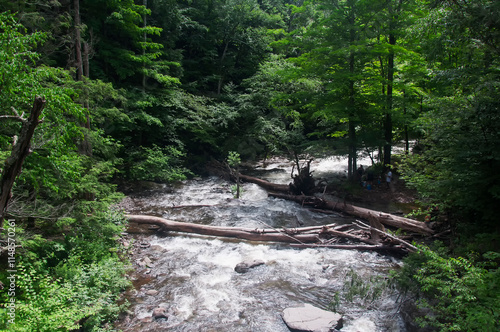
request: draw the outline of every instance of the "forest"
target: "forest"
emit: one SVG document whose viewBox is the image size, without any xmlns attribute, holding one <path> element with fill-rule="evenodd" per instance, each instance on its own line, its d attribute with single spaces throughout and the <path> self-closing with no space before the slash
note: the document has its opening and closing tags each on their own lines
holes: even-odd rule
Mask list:
<svg viewBox="0 0 500 332">
<path fill-rule="evenodd" d="M 119 301 L 121 293 L 131 285 L 126 276 L 130 266 L 118 237 L 127 229 L 127 218 L 116 206 L 125 196 L 120 188 L 141 181 L 171 183 L 207 174 L 206 163 L 228 162 L 228 155 L 248 162 L 283 155 L 293 161 L 305 158 L 347 156 L 347 180 L 355 181 L 359 157 L 369 157 L 379 173 L 389 167 L 418 195 L 419 209 L 413 215 L 430 215 L 450 231 L 446 240 L 415 242 L 420 251 L 406 256 L 404 267 L 393 276 L 403 290 L 417 294 L 423 306 L 432 308 L 434 315 L 421 323 L 438 331 L 494 331 L 500 328 L 500 226 L 497 208 L 500 204 L 500 1 L 493 0 L 26 0 L 0 0 L 0 278 L 0 331 L 113 331 L 113 322 L 127 306 Z M 404 147 L 402 152 L 395 153 L 396 144 Z"/>
</svg>

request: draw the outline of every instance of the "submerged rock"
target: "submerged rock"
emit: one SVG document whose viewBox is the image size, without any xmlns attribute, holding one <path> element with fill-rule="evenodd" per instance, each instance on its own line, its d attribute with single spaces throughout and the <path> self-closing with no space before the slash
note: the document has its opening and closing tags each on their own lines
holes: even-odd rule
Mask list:
<svg viewBox="0 0 500 332">
<path fill-rule="evenodd" d="M 239 273 L 246 273 L 252 268 L 265 264 L 265 262 L 260 260 L 253 260 L 251 261 L 245 261 L 238 264 L 236 266 L 234 270 Z"/>
<path fill-rule="evenodd" d="M 147 295 L 154 296 L 158 294 L 159 292 L 156 290 L 147 290 L 146 293 Z"/>
<path fill-rule="evenodd" d="M 163 319 L 161 318 L 168 319 L 167 309 L 164 307 L 159 306 L 153 310 L 152 317 L 157 320 L 158 319 Z"/>
<path fill-rule="evenodd" d="M 342 327 L 342 317 L 340 314 L 318 308 L 306 303 L 303 307 L 286 308 L 283 312 L 282 316 L 285 323 L 292 332 L 329 332 Z"/>
</svg>

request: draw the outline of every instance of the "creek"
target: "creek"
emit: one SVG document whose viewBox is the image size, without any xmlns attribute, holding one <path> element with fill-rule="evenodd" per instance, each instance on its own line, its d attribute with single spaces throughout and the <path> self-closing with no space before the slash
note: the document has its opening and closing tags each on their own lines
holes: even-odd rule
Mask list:
<svg viewBox="0 0 500 332">
<path fill-rule="evenodd" d="M 283 309 L 308 303 L 323 309 L 333 309 L 344 316 L 343 332 L 363 332 L 406 331 L 398 309 L 397 292 L 387 283 L 389 271 L 400 266 L 400 260 L 373 252 L 319 248 L 309 249 L 294 249 L 285 244 L 260 243 L 177 233 L 162 235 L 143 230 L 143 234 L 128 235 L 136 248 L 133 260 L 135 269 L 130 275 L 135 286 L 125 294 L 130 304 L 129 315 L 118 322 L 117 328 L 127 331 L 146 331 L 289 332 L 281 317 Z M 159 189 L 129 196 L 129 213 L 154 215 L 174 220 L 212 225 L 264 228 L 276 228 L 351 223 L 352 218 L 337 214 L 325 214 L 310 211 L 293 202 L 268 197 L 266 191 L 254 184 L 244 183 L 241 199 L 233 199 L 232 183 L 216 177 L 191 179 L 175 186 L 165 186 Z M 286 183 L 290 181 L 291 163 L 277 160 L 265 166 L 256 165 L 257 176 L 275 183 Z M 331 179 L 342 175 L 346 161 L 337 159 L 315 160 L 311 165 L 315 178 Z M 241 274 L 234 271 L 235 265 L 246 260 L 261 260 L 266 263 Z M 152 319 L 152 311 L 158 306 L 165 307 L 168 312 L 168 319 Z"/>
</svg>

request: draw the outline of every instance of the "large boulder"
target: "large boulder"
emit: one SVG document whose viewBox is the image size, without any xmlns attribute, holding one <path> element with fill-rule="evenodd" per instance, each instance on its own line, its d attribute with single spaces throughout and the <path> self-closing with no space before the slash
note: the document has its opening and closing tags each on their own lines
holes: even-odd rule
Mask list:
<svg viewBox="0 0 500 332">
<path fill-rule="evenodd" d="M 318 308 L 306 303 L 303 307 L 298 307 L 286 308 L 283 312 L 282 316 L 285 323 L 292 332 L 329 332 L 342 327 L 342 317 L 340 314 Z"/>
</svg>

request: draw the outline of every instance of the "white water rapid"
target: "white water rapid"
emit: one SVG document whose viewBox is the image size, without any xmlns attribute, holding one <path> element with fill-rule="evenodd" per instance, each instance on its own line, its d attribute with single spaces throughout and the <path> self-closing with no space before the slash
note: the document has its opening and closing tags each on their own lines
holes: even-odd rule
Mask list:
<svg viewBox="0 0 500 332">
<path fill-rule="evenodd" d="M 399 260 L 372 252 L 326 249 L 293 249 L 284 244 L 259 243 L 193 235 L 171 234 L 160 236 L 155 234 L 138 236 L 136 242 L 149 242 L 151 246 L 140 250 L 140 254 L 152 262 L 139 268 L 133 275 L 135 288 L 127 296 L 131 304 L 129 316 L 116 326 L 124 331 L 150 331 L 289 332 L 281 317 L 283 309 L 308 303 L 323 309 L 333 309 L 344 316 L 343 332 L 405 332 L 404 325 L 398 312 L 397 293 L 387 285 L 387 276 L 390 270 L 399 267 Z M 342 224 L 353 220 L 342 216 L 317 213 L 303 208 L 297 203 L 267 197 L 267 193 L 255 184 L 244 184 L 241 200 L 232 199 L 231 184 L 217 177 L 185 181 L 182 185 L 131 198 L 138 209 L 133 213 L 151 214 L 175 220 L 215 225 L 264 228 L 294 227 L 335 223 Z M 260 171 L 259 176 L 276 183 L 289 183 L 291 164 L 281 161 L 269 165 Z M 327 159 L 310 165 L 316 178 L 336 176 L 343 171 L 344 160 Z M 241 274 L 234 271 L 235 265 L 246 260 L 260 260 L 266 263 Z M 157 306 L 166 308 L 168 319 L 151 319 L 152 313 Z"/>
</svg>

